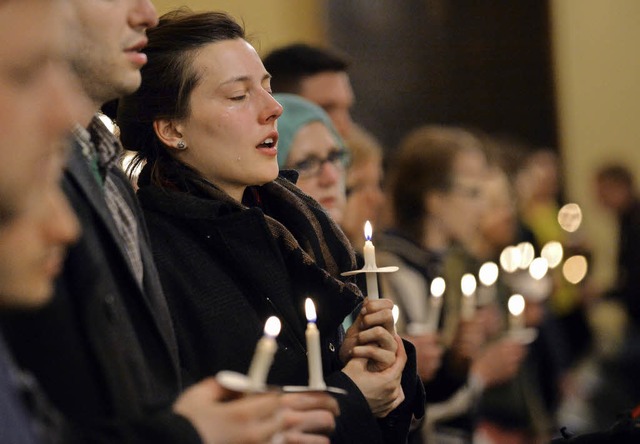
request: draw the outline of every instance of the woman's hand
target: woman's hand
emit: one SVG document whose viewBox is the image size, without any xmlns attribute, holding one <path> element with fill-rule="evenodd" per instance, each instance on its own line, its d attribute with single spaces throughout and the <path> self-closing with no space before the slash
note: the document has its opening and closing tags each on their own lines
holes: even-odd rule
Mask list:
<svg viewBox="0 0 640 444">
<path fill-rule="evenodd" d="M 385 299 L 366 300 L 359 315 L 347 332 L 340 350 L 340 359 L 345 363 L 355 357 L 367 358 L 369 361 L 368 366 L 371 371 L 382 371 L 390 367 L 396 361 L 397 343 L 392 312 L 393 302 Z"/>
<path fill-rule="evenodd" d="M 174 404 L 173 411 L 187 418 L 199 434 L 205 444 L 260 443 L 276 442 L 281 443 L 328 444 L 329 440 L 326 435 L 335 429 L 335 416 L 339 414 L 338 405 L 334 398 L 325 393 L 293 394 L 280 395 L 275 393 L 252 395 L 238 398 L 238 393 L 228 391 L 219 385 L 214 378 L 208 378 L 188 388 Z"/>
<path fill-rule="evenodd" d="M 356 385 L 365 397 L 374 416 L 378 418 L 382 418 L 386 416 L 400 404 L 405 398 L 401 385 L 402 372 L 407 360 L 407 356 L 402 341 L 399 336 L 395 335 L 396 348 L 397 352 L 394 362 L 390 366 L 383 370 L 379 371 L 371 370 L 368 364 L 368 360 L 361 357 L 355 357 L 349 360 L 342 370 Z M 354 355 L 358 355 L 357 346 L 354 350 Z"/>
</svg>

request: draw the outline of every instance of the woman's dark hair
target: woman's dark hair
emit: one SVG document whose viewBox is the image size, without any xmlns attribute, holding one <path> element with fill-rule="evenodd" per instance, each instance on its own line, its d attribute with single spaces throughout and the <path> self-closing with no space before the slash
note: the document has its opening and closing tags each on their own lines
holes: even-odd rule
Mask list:
<svg viewBox="0 0 640 444">
<path fill-rule="evenodd" d="M 159 119 L 182 119 L 189 115 L 189 96 L 200 80 L 199 74 L 192 69 L 192 61 L 199 50 L 208 44 L 245 37 L 244 28 L 227 14 L 220 12 L 209 12 L 195 13 L 184 7 L 161 16 L 158 26 L 147 31 L 149 42 L 144 51 L 148 57 L 148 62 L 141 70 L 142 80 L 140 88 L 133 95 L 120 99 L 116 120 L 121 132 L 121 140 L 125 149 L 138 152 L 130 168 L 130 172 L 143 161 L 151 167 L 151 181 L 160 182 L 160 169 L 163 164 L 175 162 L 164 145 L 157 137 L 154 131 L 153 122 Z"/>
<path fill-rule="evenodd" d="M 392 204 L 394 223 L 398 230 L 416 240 L 420 240 L 423 235 L 424 219 L 427 213 L 424 202 L 426 195 L 433 192 L 449 190 L 452 184 L 452 172 L 454 163 L 458 153 L 468 150 L 482 150 L 480 141 L 471 133 L 461 128 L 429 125 L 420 127 L 412 131 L 403 139 L 391 164 L 388 174 L 388 190 Z"/>
</svg>

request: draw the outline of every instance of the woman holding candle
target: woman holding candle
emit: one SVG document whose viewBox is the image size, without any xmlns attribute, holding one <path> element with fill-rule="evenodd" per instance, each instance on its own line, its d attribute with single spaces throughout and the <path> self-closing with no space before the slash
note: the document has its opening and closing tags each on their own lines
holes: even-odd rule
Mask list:
<svg viewBox="0 0 640 444">
<path fill-rule="evenodd" d="M 322 364 L 327 385 L 347 388 L 348 396 L 339 398 L 342 413 L 336 424 L 337 441 L 382 442 L 389 425 L 375 420 L 392 413 L 405 397 L 412 399 L 413 393 L 403 393 L 400 382 L 406 357 L 402 343 L 394 335 L 390 301 L 370 301 L 343 345 L 339 325 L 362 298 L 355 284 L 339 279 L 339 272 L 355 268 L 353 254 L 343 234 L 315 201 L 305 195 L 284 177 L 278 177 L 276 121 L 283 110 L 270 94 L 270 79 L 253 47 L 245 40 L 242 28 L 226 14 L 177 11 L 163 16 L 158 27 L 148 31 L 148 64 L 142 69 L 142 85 L 136 94 L 120 102 L 118 117 L 124 146 L 135 151 L 146 164 L 139 178 L 139 198 L 145 211 L 156 258 L 176 328 L 183 366 L 186 377 L 197 378 L 225 369 L 246 373 L 255 343 L 261 335 L 265 319 L 274 314 L 282 321 L 277 350 L 267 383 L 305 386 L 308 382 L 305 340 L 305 297 L 314 298 L 322 350 Z"/>
</svg>

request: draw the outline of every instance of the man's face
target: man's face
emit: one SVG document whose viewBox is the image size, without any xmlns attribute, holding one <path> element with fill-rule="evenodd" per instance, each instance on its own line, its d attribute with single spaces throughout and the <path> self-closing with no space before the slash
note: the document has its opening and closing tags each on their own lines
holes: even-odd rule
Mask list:
<svg viewBox="0 0 640 444">
<path fill-rule="evenodd" d="M 0 307 L 33 306 L 43 303 L 52 294 L 52 282 L 60 267 L 65 246 L 78 235 L 78 224 L 61 191 L 59 181 L 65 156 L 66 139 L 74 122 L 88 107 L 74 83 L 64 52 L 66 39 L 65 30 L 71 18 L 67 3 L 56 0 L 8 0 L 0 2 L 0 38 L 5 44 L 0 46 L 0 172 Z"/>
<path fill-rule="evenodd" d="M 106 102 L 134 92 L 141 83 L 140 69 L 147 61 L 146 55 L 141 51 L 147 42 L 144 30 L 157 24 L 158 17 L 155 9 L 150 0 L 72 0 L 76 16 L 76 24 L 73 28 L 74 37 L 73 42 L 74 48 L 71 58 L 74 69 L 80 78 L 85 91 L 95 105 L 100 106 Z"/>
<path fill-rule="evenodd" d="M 0 41 L 5 42 L 0 47 L 0 145 L 0 223 L 20 211 L 23 199 L 28 190 L 41 180 L 43 167 L 62 141 L 69 133 L 71 126 L 83 108 L 80 95 L 65 61 L 65 28 L 70 18 L 68 4 L 55 0 L 5 0 L 0 3 Z"/>
<path fill-rule="evenodd" d="M 301 81 L 300 95 L 323 108 L 331 118 L 337 130 L 343 138 L 348 138 L 352 126 L 351 109 L 354 103 L 354 95 L 347 72 L 333 72 L 327 71 L 310 76 Z"/>
</svg>

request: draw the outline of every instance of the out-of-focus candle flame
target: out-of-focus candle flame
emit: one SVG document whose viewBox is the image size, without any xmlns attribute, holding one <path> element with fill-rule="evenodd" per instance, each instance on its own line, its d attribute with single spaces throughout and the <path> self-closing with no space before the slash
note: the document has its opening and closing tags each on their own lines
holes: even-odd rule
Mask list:
<svg viewBox="0 0 640 444">
<path fill-rule="evenodd" d="M 529 273 L 534 279 L 539 280 L 543 278 L 546 274 L 549 268 L 548 263 L 546 259 L 542 257 L 538 257 L 533 260 L 529 268 Z"/>
<path fill-rule="evenodd" d="M 278 317 L 274 316 L 270 316 L 265 324 L 264 333 L 268 336 L 273 338 L 277 337 L 280 332 L 281 328 L 281 322 Z"/>
<path fill-rule="evenodd" d="M 574 232 L 580 227 L 582 220 L 582 213 L 581 209 L 579 205 L 575 203 L 568 203 L 561 208 L 558 213 L 558 221 L 561 227 L 568 232 Z"/>
<path fill-rule="evenodd" d="M 519 294 L 514 294 L 509 298 L 508 303 L 508 308 L 510 313 L 514 316 L 519 316 L 523 313 L 525 306 L 525 301 L 523 296 Z"/>
<path fill-rule="evenodd" d="M 469 296 L 475 292 L 477 284 L 475 278 L 472 274 L 468 273 L 463 275 L 461 281 L 461 288 L 462 292 L 465 296 Z"/>
<path fill-rule="evenodd" d="M 549 268 L 554 268 L 558 266 L 561 262 L 563 257 L 563 248 L 561 243 L 556 241 L 551 241 L 546 243 L 543 247 L 541 251 L 541 256 L 547 260 Z"/>
<path fill-rule="evenodd" d="M 496 281 L 498 277 L 499 273 L 499 269 L 497 265 L 493 262 L 486 262 L 480 267 L 479 272 L 479 279 L 482 284 L 486 286 L 493 285 Z"/>
<path fill-rule="evenodd" d="M 394 305 L 392 309 L 392 313 L 394 322 L 394 325 L 398 323 L 397 322 L 399 318 L 399 309 L 397 305 Z"/>
<path fill-rule="evenodd" d="M 441 277 L 437 277 L 432 280 L 430 287 L 430 292 L 433 297 L 442 297 L 444 293 L 446 288 L 446 284 L 444 279 Z"/>
<path fill-rule="evenodd" d="M 517 249 L 519 250 L 520 254 L 520 260 L 518 266 L 521 270 L 527 269 L 533 260 L 535 256 L 535 252 L 534 247 L 531 243 L 527 242 L 522 242 L 517 245 Z"/>
<path fill-rule="evenodd" d="M 580 255 L 576 255 L 567 259 L 564 264 L 562 269 L 565 279 L 571 283 L 576 284 L 580 282 L 587 275 L 588 265 L 586 257 Z"/>
<path fill-rule="evenodd" d="M 501 266 L 505 271 L 510 273 L 515 272 L 518 268 L 521 262 L 521 252 L 517 247 L 513 246 L 507 246 L 502 252 L 500 256 L 500 262 Z"/>
</svg>

